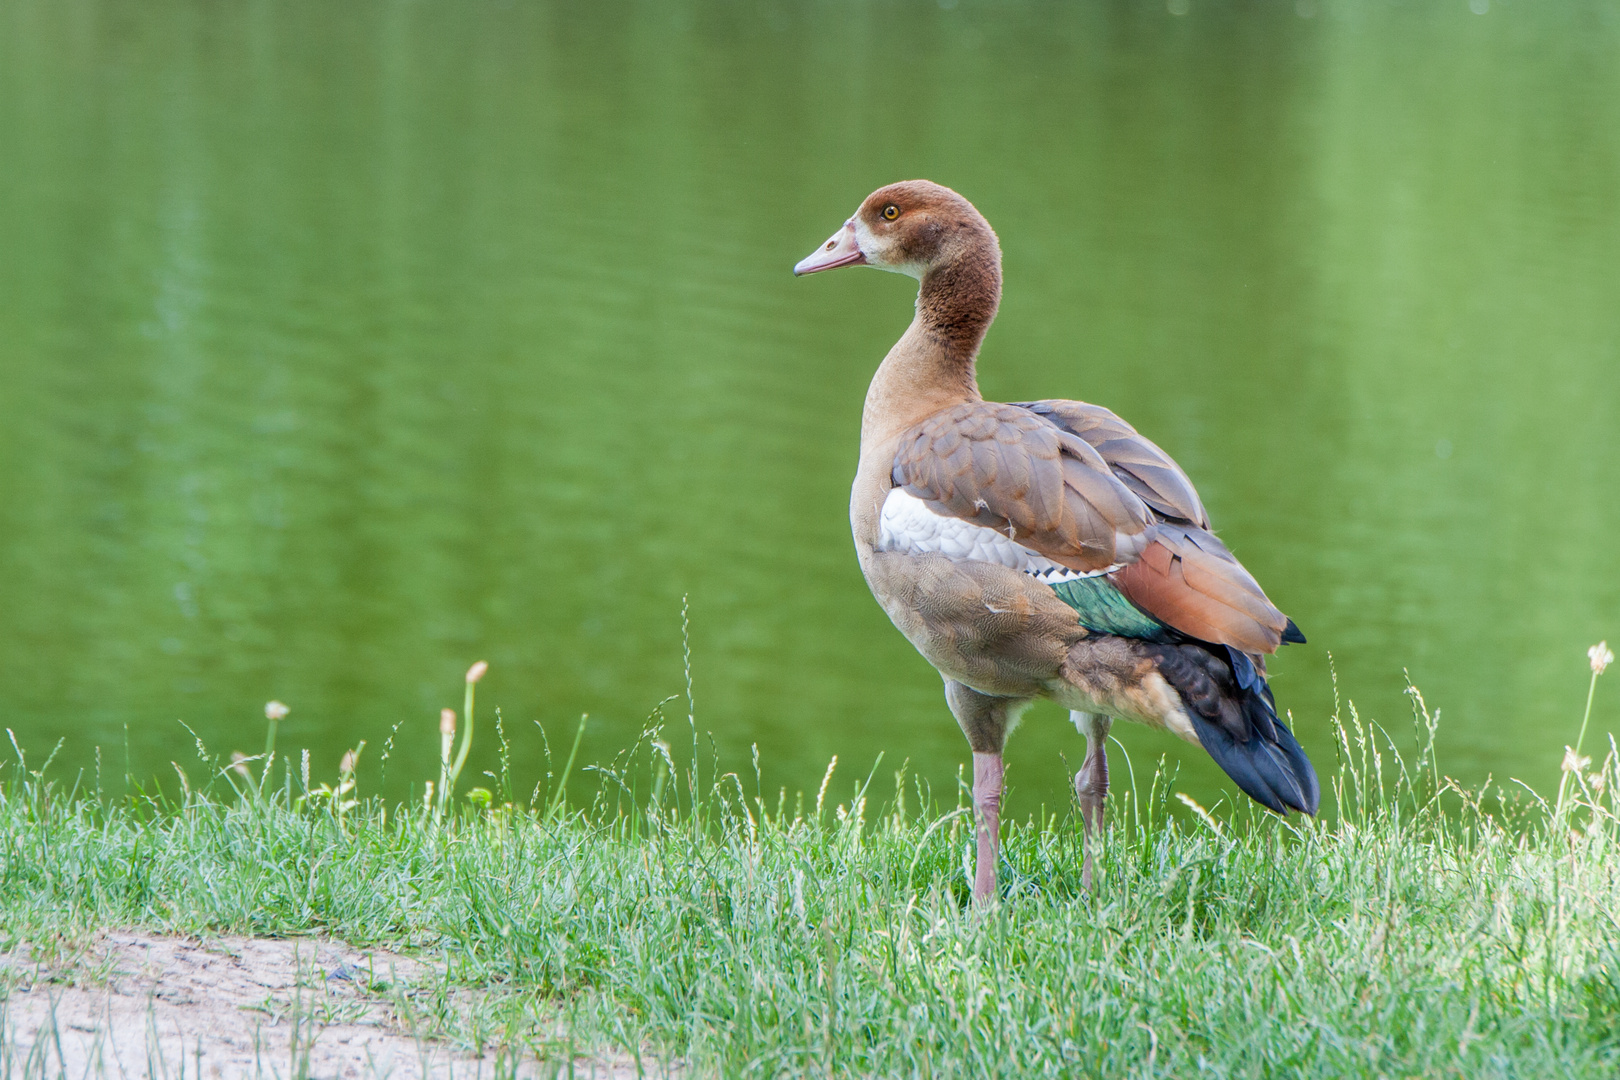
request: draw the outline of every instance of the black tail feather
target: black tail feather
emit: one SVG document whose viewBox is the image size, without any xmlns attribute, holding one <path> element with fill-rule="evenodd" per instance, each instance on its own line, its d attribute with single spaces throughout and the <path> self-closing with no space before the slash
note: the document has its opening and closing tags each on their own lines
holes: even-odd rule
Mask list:
<svg viewBox="0 0 1620 1080">
<path fill-rule="evenodd" d="M 1240 685 L 1238 695 L 1240 709 L 1243 717 L 1260 738 L 1271 743 L 1279 742 L 1278 721 L 1268 684 L 1257 675 L 1253 684 L 1246 687 Z"/>
<path fill-rule="evenodd" d="M 1313 768 L 1289 728 L 1278 718 L 1269 686 L 1243 653 L 1190 642 L 1154 648 L 1160 672 L 1182 697 L 1200 742 L 1215 761 L 1246 794 L 1268 808 L 1283 815 L 1290 809 L 1314 815 L 1320 806 L 1320 786 Z"/>
<path fill-rule="evenodd" d="M 1219 724 L 1194 713 L 1192 720 L 1200 742 L 1215 761 L 1246 794 L 1274 812 L 1285 814 L 1290 809 L 1313 815 L 1319 810 L 1320 788 L 1314 769 L 1289 729 L 1280 720 L 1274 722 L 1277 739 L 1268 740 L 1256 732 L 1246 741 L 1237 740 Z"/>
<path fill-rule="evenodd" d="M 1253 688 L 1257 682 L 1263 684 L 1255 665 L 1248 655 L 1229 645 L 1225 647 L 1228 660 L 1231 664 L 1240 689 L 1248 690 Z"/>
</svg>

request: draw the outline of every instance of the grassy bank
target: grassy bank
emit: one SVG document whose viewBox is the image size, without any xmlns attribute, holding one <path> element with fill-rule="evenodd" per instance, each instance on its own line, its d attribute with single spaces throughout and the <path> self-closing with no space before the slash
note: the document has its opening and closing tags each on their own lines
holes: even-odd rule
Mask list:
<svg viewBox="0 0 1620 1080">
<path fill-rule="evenodd" d="M 570 810 L 561 796 L 564 766 L 522 807 L 498 781 L 491 798 L 387 808 L 342 786 L 310 789 L 298 763 L 228 766 L 200 754 L 181 793 L 98 801 L 20 763 L 0 788 L 0 919 L 5 945 L 65 971 L 95 928 L 117 926 L 190 934 L 323 935 L 420 954 L 443 972 L 415 985 L 374 986 L 424 1030 L 472 1045 L 508 1045 L 557 1063 L 606 1056 L 635 1059 L 653 1076 L 680 1061 L 691 1076 L 1614 1076 L 1620 1068 L 1620 779 L 1615 758 L 1569 772 L 1563 798 L 1460 791 L 1427 752 L 1402 762 L 1382 733 L 1346 708 L 1324 821 L 1287 823 L 1246 809 L 1215 817 L 1179 802 L 1162 772 L 1118 793 L 1094 896 L 1081 891 L 1078 818 L 1009 824 L 1004 902 L 987 913 L 965 907 L 968 815 L 957 792 L 942 801 L 891 770 L 853 780 L 834 771 L 820 794 L 762 798 L 751 778 L 678 768 L 654 732 L 609 767 L 594 805 Z"/>
</svg>

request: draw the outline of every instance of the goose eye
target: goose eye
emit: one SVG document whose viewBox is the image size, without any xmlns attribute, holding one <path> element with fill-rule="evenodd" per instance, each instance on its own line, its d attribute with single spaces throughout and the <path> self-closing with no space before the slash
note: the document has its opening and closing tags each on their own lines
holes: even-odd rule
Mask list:
<svg viewBox="0 0 1620 1080">
<path fill-rule="evenodd" d="M 900 212 L 897 206 L 890 204 L 882 210 L 882 215 L 885 220 L 892 221 L 898 218 Z"/>
</svg>

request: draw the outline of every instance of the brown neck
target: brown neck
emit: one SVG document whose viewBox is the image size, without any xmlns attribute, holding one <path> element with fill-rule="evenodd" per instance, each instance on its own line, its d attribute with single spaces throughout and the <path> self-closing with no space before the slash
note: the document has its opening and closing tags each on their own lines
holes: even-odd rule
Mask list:
<svg viewBox="0 0 1620 1080">
<path fill-rule="evenodd" d="M 977 237 L 955 258 L 930 270 L 923 277 L 917 303 L 917 320 L 930 335 L 938 339 L 943 350 L 966 369 L 968 381 L 972 381 L 973 362 L 983 338 L 997 311 L 1001 293 L 1000 253 L 994 235 Z"/>
<path fill-rule="evenodd" d="M 975 376 L 975 358 L 982 339 L 997 310 L 1000 296 L 1000 259 L 994 235 L 988 228 L 963 246 L 959 254 L 924 274 L 913 321 L 886 357 L 869 387 L 863 421 L 863 444 L 895 435 L 934 413 L 960 403 L 983 400 Z"/>
</svg>

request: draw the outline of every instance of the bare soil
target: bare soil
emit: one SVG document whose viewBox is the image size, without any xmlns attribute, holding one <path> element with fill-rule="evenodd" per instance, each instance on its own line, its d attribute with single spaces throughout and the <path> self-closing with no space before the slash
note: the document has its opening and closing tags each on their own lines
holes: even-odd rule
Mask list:
<svg viewBox="0 0 1620 1080">
<path fill-rule="evenodd" d="M 325 939 L 274 940 L 228 937 L 200 940 L 125 932 L 104 932 L 66 958 L 48 962 L 26 948 L 1 957 L 0 1072 L 7 1076 L 234 1077 L 404 1078 L 574 1075 L 617 1078 L 637 1075 L 631 1062 L 579 1061 L 572 1063 L 517 1061 L 489 1052 L 479 1056 L 417 1035 L 398 988 L 432 981 L 437 973 L 418 960 L 382 951 L 362 951 Z"/>
</svg>

